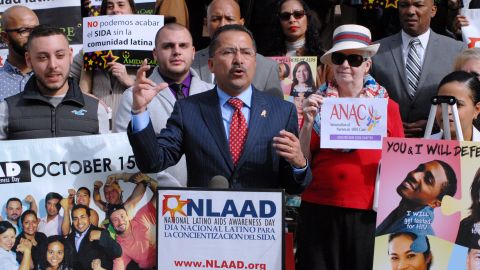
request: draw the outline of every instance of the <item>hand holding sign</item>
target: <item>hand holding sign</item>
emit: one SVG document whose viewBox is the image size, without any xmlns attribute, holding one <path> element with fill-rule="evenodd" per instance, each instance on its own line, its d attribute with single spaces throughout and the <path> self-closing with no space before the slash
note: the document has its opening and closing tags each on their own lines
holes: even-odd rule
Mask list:
<svg viewBox="0 0 480 270">
<path fill-rule="evenodd" d="M 303 104 L 304 124 L 305 125 L 313 125 L 313 122 L 315 117 L 324 101 L 322 96 L 317 94 L 311 94 L 308 98 L 304 100 Z"/>
<path fill-rule="evenodd" d="M 168 83 L 161 83 L 157 85 L 156 83 L 146 77 L 146 73 L 150 68 L 147 63 L 147 60 L 145 59 L 139 69 L 138 69 L 135 82 L 133 86 L 133 97 L 132 112 L 135 114 L 141 113 L 145 111 L 147 106 L 154 97 L 158 93 L 163 89 L 168 87 Z"/>
<path fill-rule="evenodd" d="M 131 87 L 134 83 L 134 81 L 127 72 L 125 65 L 122 64 L 117 62 L 109 62 L 107 64 L 109 68 L 108 70 L 112 73 L 112 75 L 118 79 L 123 85 L 127 87 Z"/>
</svg>

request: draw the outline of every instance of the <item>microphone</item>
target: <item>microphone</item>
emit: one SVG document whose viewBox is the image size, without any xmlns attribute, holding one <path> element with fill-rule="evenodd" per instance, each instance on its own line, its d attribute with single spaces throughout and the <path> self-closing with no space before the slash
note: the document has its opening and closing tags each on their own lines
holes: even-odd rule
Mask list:
<svg viewBox="0 0 480 270">
<path fill-rule="evenodd" d="M 212 178 L 208 184 L 208 188 L 217 189 L 228 189 L 229 187 L 229 182 L 226 177 L 225 177 L 221 175 L 217 175 L 213 177 Z"/>
</svg>

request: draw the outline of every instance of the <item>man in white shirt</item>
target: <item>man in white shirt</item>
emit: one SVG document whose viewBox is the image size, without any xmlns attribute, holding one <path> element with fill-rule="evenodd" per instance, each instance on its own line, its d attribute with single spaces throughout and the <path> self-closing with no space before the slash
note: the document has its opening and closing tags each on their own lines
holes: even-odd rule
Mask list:
<svg viewBox="0 0 480 270">
<path fill-rule="evenodd" d="M 45 200 L 45 208 L 47 213 L 46 217 L 41 218 L 38 227 L 38 231 L 43 233 L 47 236 L 58 235 L 63 235 L 62 228 L 63 216 L 61 216 L 59 212 L 61 208 L 60 202 L 63 197 L 59 194 L 55 192 L 51 192 L 46 195 Z M 69 232 L 67 231 L 65 235 Z"/>
</svg>

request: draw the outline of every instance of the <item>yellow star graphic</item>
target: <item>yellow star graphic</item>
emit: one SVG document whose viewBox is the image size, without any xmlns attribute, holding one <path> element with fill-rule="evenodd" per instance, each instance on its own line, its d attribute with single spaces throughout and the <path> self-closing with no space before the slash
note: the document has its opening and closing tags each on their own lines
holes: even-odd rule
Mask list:
<svg viewBox="0 0 480 270">
<path fill-rule="evenodd" d="M 170 212 L 170 216 L 174 222 L 175 213 L 177 213 L 177 212 L 181 215 L 186 216 L 186 214 L 183 210 L 183 206 L 184 206 L 190 202 L 190 200 L 180 200 L 180 195 L 164 195 L 164 200 L 163 198 L 162 206 L 163 210 L 162 211 L 162 215 L 164 215 L 168 212 Z M 171 198 L 176 199 L 177 205 L 175 208 L 169 208 L 168 205 L 168 200 Z"/>
<path fill-rule="evenodd" d="M 398 0 L 387 0 L 385 8 L 391 7 L 396 8 L 397 8 L 397 6 Z"/>
<path fill-rule="evenodd" d="M 112 51 L 110 50 L 109 49 L 108 54 L 104 55 L 101 56 L 101 57 L 103 60 L 104 67 L 106 67 L 108 62 L 113 62 L 117 61 L 120 57 L 114 55 Z"/>
</svg>

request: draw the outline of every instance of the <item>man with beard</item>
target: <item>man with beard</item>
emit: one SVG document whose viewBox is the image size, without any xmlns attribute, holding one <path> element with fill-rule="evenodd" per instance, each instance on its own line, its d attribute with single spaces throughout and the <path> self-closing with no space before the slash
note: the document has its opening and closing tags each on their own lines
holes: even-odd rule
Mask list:
<svg viewBox="0 0 480 270">
<path fill-rule="evenodd" d="M 425 235 L 435 235 L 432 226 L 434 215 L 433 209 L 440 206 L 444 195 L 454 196 L 457 188 L 457 180 L 456 175 L 451 166 L 443 161 L 437 160 L 433 160 L 428 162 L 420 164 L 416 169 L 408 173 L 406 177 L 397 188 L 397 193 L 401 196 L 401 200 L 399 204 L 384 220 L 376 229 L 376 236 L 380 235 L 398 232 L 403 232 L 407 231 Z"/>
<path fill-rule="evenodd" d="M 133 219 L 130 218 L 122 203 L 119 205 L 111 205 L 107 214 L 112 225 L 117 235 L 116 240 L 122 248 L 122 256 L 119 263 L 115 262 L 117 269 L 123 269 L 130 268 L 129 264 L 136 265 L 141 269 L 156 269 L 156 226 L 157 222 L 156 217 L 157 182 L 150 178 L 144 180 L 144 184 L 148 185 L 153 194 L 149 202 L 140 209 L 138 211 Z"/>
<path fill-rule="evenodd" d="M 8 98 L 0 104 L 0 139 L 25 139 L 87 135 L 109 132 L 108 112 L 99 102 L 96 98 L 83 94 L 79 86 L 68 77 L 72 60 L 72 52 L 65 34 L 62 30 L 50 26 L 40 25 L 32 30 L 27 42 L 27 50 L 25 54 L 27 65 L 32 68 L 34 73 L 25 86 L 24 91 Z"/>
<path fill-rule="evenodd" d="M 22 91 L 32 74 L 32 70 L 27 64 L 25 58 L 25 47 L 29 35 L 33 28 L 39 24 L 39 20 L 34 12 L 28 8 L 23 6 L 13 6 L 7 9 L 6 9 L 1 18 L 1 22 L 3 30 L 1 33 L 2 40 L 8 47 L 8 57 L 0 71 L 0 101 L 3 101 L 7 97 L 18 93 Z"/>
<path fill-rule="evenodd" d="M 21 232 L 21 227 L 19 223 L 19 220 L 23 212 L 23 210 L 22 203 L 20 199 L 15 197 L 11 197 L 13 198 L 9 198 L 6 204 L 6 208 L 7 220 L 8 221 L 15 227 L 16 231 L 16 235 L 19 235 Z M 36 212 L 38 212 L 37 205 L 33 197 L 34 196 L 28 195 L 24 200 L 30 204 L 30 209 Z"/>
<path fill-rule="evenodd" d="M 119 244 L 111 238 L 106 230 L 97 227 L 90 222 L 90 214 L 91 209 L 84 205 L 75 205 L 72 210 L 71 214 L 72 222 L 72 232 L 68 235 L 67 240 L 75 249 L 73 259 L 74 269 L 79 270 L 88 269 L 92 269 L 92 260 L 99 259 L 103 269 L 121 269 L 116 266 L 118 260 L 114 260 L 122 255 L 122 250 Z"/>
</svg>

